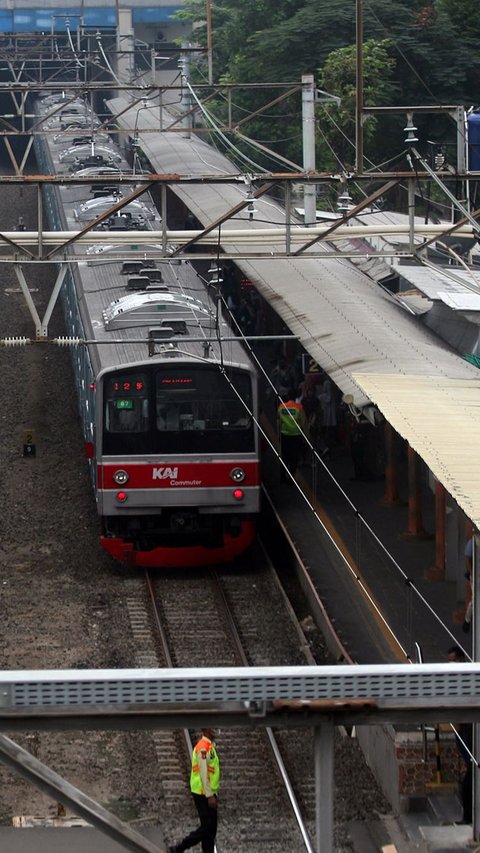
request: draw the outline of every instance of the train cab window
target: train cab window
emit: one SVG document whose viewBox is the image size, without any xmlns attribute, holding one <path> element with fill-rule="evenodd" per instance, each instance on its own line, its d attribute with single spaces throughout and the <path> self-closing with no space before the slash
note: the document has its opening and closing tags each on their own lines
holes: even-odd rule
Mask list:
<svg viewBox="0 0 480 853">
<path fill-rule="evenodd" d="M 179 365 L 150 366 L 141 371 L 127 370 L 105 376 L 103 396 L 103 451 L 106 455 L 137 454 L 217 453 L 252 452 L 255 448 L 255 432 L 250 412 L 252 405 L 252 386 L 250 374 L 240 369 L 232 369 L 226 378 L 216 365 Z"/>
<path fill-rule="evenodd" d="M 105 384 L 105 432 L 110 433 L 138 433 L 147 432 L 149 428 L 149 406 L 146 377 L 142 374 L 124 373 L 126 374 L 116 374 L 106 379 Z"/>
<path fill-rule="evenodd" d="M 180 419 L 180 411 L 179 407 L 171 404 L 166 401 L 159 400 L 157 403 L 157 428 L 161 431 L 175 431 L 180 429 L 185 417 L 185 414 L 182 415 L 182 422 Z"/>
<path fill-rule="evenodd" d="M 159 438 L 159 449 L 166 441 L 170 449 L 195 452 L 227 452 L 232 449 L 249 451 L 253 446 L 253 429 L 252 418 L 249 412 L 251 408 L 251 382 L 248 374 L 235 369 L 227 379 L 217 367 L 192 367 L 184 368 L 177 367 L 159 370 L 156 377 L 156 429 L 166 439 Z"/>
</svg>

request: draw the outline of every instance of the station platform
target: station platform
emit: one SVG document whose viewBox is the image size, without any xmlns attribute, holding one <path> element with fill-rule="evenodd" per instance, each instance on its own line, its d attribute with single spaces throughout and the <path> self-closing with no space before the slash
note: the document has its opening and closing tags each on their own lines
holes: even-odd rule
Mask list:
<svg viewBox="0 0 480 853">
<path fill-rule="evenodd" d="M 341 638 L 352 659 L 358 663 L 402 662 L 409 658 L 415 661 L 419 644 L 425 662 L 446 662 L 449 647 L 458 643 L 469 656 L 471 652 L 471 635 L 462 632 L 464 602 L 459 596 L 456 582 L 447 580 L 430 580 L 429 575 L 435 564 L 435 497 L 427 482 L 422 484 L 422 517 L 424 529 L 416 536 L 408 535 L 408 478 L 407 459 L 399 460 L 399 502 L 392 506 L 384 503 L 385 481 L 380 475 L 366 481 L 353 480 L 354 469 L 349 449 L 343 445 L 333 445 L 324 464 L 311 465 L 311 452 L 297 470 L 295 482 L 281 483 L 279 462 L 271 447 L 265 452 L 262 463 L 262 477 L 271 500 L 278 511 L 305 564 L 333 622 L 338 625 Z M 392 628 L 393 636 L 386 628 L 378 610 Z M 379 541 L 371 534 L 370 529 L 376 533 Z"/>
<path fill-rule="evenodd" d="M 308 568 L 311 579 L 351 659 L 358 664 L 415 661 L 419 647 L 425 662 L 446 662 L 448 648 L 457 643 L 470 655 L 472 635 L 462 632 L 464 602 L 458 598 L 457 582 L 431 579 L 431 569 L 435 564 L 435 497 L 427 481 L 422 484 L 422 517 L 424 530 L 416 537 L 408 536 L 408 474 L 407 457 L 399 462 L 399 501 L 394 505 L 384 504 L 385 480 L 380 475 L 364 481 L 354 479 L 354 467 L 348 447 L 339 444 L 332 447 L 324 465 L 311 466 L 311 452 L 299 467 L 294 481 L 281 482 L 279 461 L 273 449 L 269 447 L 263 458 L 262 476 L 267 492 L 300 556 Z M 461 804 L 455 793 L 450 796 L 436 796 L 421 810 L 403 815 L 398 820 L 398 838 L 390 838 L 394 850 L 405 853 L 417 850 L 439 853 L 480 850 L 472 840 L 472 826 L 457 824 L 461 819 Z M 374 844 L 363 826 L 358 829 L 355 849 L 360 853 L 384 849 Z M 387 631 L 376 607 L 394 631 L 394 637 Z M 382 546 L 369 531 L 369 527 L 376 532 Z M 339 552 L 346 556 L 348 567 Z"/>
</svg>

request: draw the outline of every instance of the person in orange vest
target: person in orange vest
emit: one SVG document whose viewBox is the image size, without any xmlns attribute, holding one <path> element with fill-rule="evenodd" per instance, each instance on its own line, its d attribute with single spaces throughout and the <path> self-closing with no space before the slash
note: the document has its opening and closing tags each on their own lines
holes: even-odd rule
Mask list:
<svg viewBox="0 0 480 853">
<path fill-rule="evenodd" d="M 292 477 L 294 477 L 302 454 L 304 437 L 307 430 L 307 424 L 304 409 L 301 403 L 295 399 L 295 393 L 292 389 L 288 394 L 283 397 L 283 402 L 278 406 L 277 415 L 280 434 L 280 441 L 281 457 Z M 280 478 L 283 483 L 289 480 L 282 465 Z"/>
<path fill-rule="evenodd" d="M 214 739 L 214 730 L 210 728 L 202 728 L 202 736 L 193 748 L 190 781 L 190 788 L 200 820 L 200 826 L 189 834 L 179 843 L 169 847 L 169 853 L 180 853 L 201 843 L 203 853 L 214 853 L 217 824 L 217 796 L 220 779 L 220 771 L 219 760 Z"/>
</svg>

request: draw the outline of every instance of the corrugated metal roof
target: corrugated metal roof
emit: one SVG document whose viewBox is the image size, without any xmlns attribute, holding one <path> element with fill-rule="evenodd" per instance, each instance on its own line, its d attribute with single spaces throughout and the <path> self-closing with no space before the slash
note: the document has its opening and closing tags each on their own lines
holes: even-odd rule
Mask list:
<svg viewBox="0 0 480 853">
<path fill-rule="evenodd" d="M 472 313 L 480 311 L 480 272 L 473 269 L 466 269 L 457 265 L 453 266 L 436 267 L 431 263 L 425 266 L 402 261 L 397 258 L 387 256 L 383 259 L 375 258 L 366 261 L 355 259 L 354 264 L 377 280 L 381 280 L 385 275 L 385 269 L 389 269 L 390 274 L 395 274 L 434 301 L 440 301 L 453 310 Z M 351 221 L 365 225 L 386 226 L 397 225 L 404 226 L 410 223 L 408 215 L 389 211 L 366 211 Z M 352 247 L 361 243 L 380 251 L 390 248 L 394 245 L 406 244 L 409 240 L 408 234 L 390 235 L 388 233 L 382 236 L 368 236 L 361 238 L 357 237 L 349 241 Z M 478 246 L 472 241 L 468 241 L 469 251 L 477 254 Z M 421 217 L 414 217 L 415 226 L 421 227 L 425 222 Z M 416 238 L 416 243 L 421 243 L 423 238 Z M 470 320 L 475 322 L 474 318 L 470 316 Z M 446 240 L 454 238 L 446 236 Z M 440 244 L 443 239 L 439 236 Z M 448 229 L 449 223 L 444 225 Z"/>
<path fill-rule="evenodd" d="M 454 304 L 453 295 L 466 297 L 474 296 L 480 299 L 480 273 L 472 270 L 467 271 L 456 267 L 441 271 L 419 265 L 401 265 L 396 267 L 396 272 L 405 280 L 427 295 L 430 299 L 444 301 L 451 307 L 461 307 Z M 478 307 L 470 307 L 469 310 L 480 310 L 480 302 L 476 302 Z"/>
<path fill-rule="evenodd" d="M 439 298 L 450 308 L 457 311 L 480 312 L 480 291 L 478 294 L 470 292 L 458 293 L 450 293 L 442 291 L 439 291 Z"/>
<path fill-rule="evenodd" d="M 472 521 L 480 527 L 480 478 L 478 468 L 478 436 L 480 432 L 480 374 L 477 370 L 477 376 L 470 379 L 451 379 L 433 373 L 429 376 L 401 375 L 376 375 L 356 373 L 355 379 L 369 397 L 378 407 L 385 417 L 416 451 Z"/>
<path fill-rule="evenodd" d="M 320 259 L 309 257 L 263 260 L 239 260 L 238 265 L 275 309 L 306 349 L 328 373 L 345 394 L 351 394 L 356 405 L 361 406 L 372 401 L 401 435 L 409 442 L 470 518 L 480 527 L 480 478 L 475 464 L 480 426 L 480 376 L 477 369 L 452 351 L 417 319 L 406 314 L 389 295 L 349 262 L 332 253 L 332 258 Z M 173 133 L 145 136 L 145 146 L 159 171 L 195 174 L 221 170 L 226 174 L 233 174 L 232 164 L 212 148 L 195 138 L 186 141 Z M 208 224 L 224 213 L 242 198 L 242 189 L 235 185 L 206 185 L 175 186 L 175 191 L 203 224 Z M 465 292 L 466 288 L 439 281 L 433 271 L 405 265 L 400 272 L 423 277 L 435 293 Z M 259 200 L 254 206 L 260 211 L 250 226 L 254 232 L 261 220 L 284 222 L 284 212 L 270 200 Z M 230 224 L 221 227 L 227 241 Z M 390 221 L 399 221 L 393 213 Z"/>
<path fill-rule="evenodd" d="M 291 259 L 279 261 L 242 261 L 241 265 L 266 299 L 272 304 L 307 350 L 321 365 L 345 394 L 352 394 L 355 405 L 362 406 L 370 400 L 355 379 L 356 372 L 371 373 L 431 375 L 437 373 L 446 377 L 466 378 L 472 374 L 472 369 L 414 317 L 406 314 L 402 308 L 393 303 L 390 297 L 346 261 L 310 259 Z"/>
<path fill-rule="evenodd" d="M 305 253 L 299 257 L 238 260 L 238 266 L 281 317 L 305 348 L 328 373 L 344 394 L 352 395 L 355 405 L 364 406 L 370 402 L 368 395 L 355 379 L 356 374 L 399 374 L 423 376 L 436 375 L 467 380 L 475 375 L 475 369 L 450 350 L 436 335 L 426 329 L 419 320 L 407 314 L 391 297 L 348 261 L 337 256 L 332 249 L 332 258 L 314 258 Z M 142 147 L 158 172 L 188 175 L 223 174 L 228 175 L 239 174 L 238 170 L 225 156 L 193 134 L 188 140 L 179 134 L 165 132 L 156 134 L 140 132 Z M 176 184 L 171 187 L 204 226 L 210 224 L 246 197 L 246 185 L 228 184 Z M 245 211 L 222 226 L 222 246 L 235 253 L 235 244 L 228 240 L 228 230 L 238 226 L 239 220 L 254 233 L 257 228 L 285 222 L 285 211 L 269 197 L 254 201 L 258 212 L 251 223 Z M 118 122 L 125 127 L 134 127 L 138 107 L 123 114 Z M 109 104 L 113 112 L 119 112 L 127 106 L 125 99 L 117 98 Z M 145 113 L 151 127 L 159 124 L 158 112 Z"/>
</svg>

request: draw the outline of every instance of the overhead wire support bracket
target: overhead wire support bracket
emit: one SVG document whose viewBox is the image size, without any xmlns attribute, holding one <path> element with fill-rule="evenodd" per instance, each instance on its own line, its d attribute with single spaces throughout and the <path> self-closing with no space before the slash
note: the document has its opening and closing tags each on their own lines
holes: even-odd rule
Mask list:
<svg viewBox="0 0 480 853">
<path fill-rule="evenodd" d="M 480 216 L 480 208 L 477 208 L 468 216 L 463 217 L 442 232 L 442 237 L 446 237 L 450 235 L 456 231 L 464 225 L 469 221 L 469 216 L 474 218 L 475 219 Z M 426 240 L 422 244 L 422 250 L 424 249 L 434 242 L 438 240 L 438 235 L 436 235 Z"/>
<path fill-rule="evenodd" d="M 198 240 L 204 237 L 219 226 L 245 208 L 248 207 L 249 199 L 240 202 L 232 208 L 224 215 L 213 222 L 198 235 L 174 251 L 170 257 L 172 258 L 178 255 L 181 251 L 185 252 L 190 246 L 196 244 Z M 256 199 L 260 197 L 270 190 L 274 186 L 275 182 L 269 181 L 254 191 L 253 198 Z"/>
<path fill-rule="evenodd" d="M 477 233 L 480 233 L 480 225 L 477 220 L 473 217 L 456 197 L 451 192 L 435 171 L 431 167 L 414 147 L 412 147 L 411 151 L 416 160 L 442 190 L 452 203 L 463 215 L 472 226 Z"/>
<path fill-rule="evenodd" d="M 353 208 L 349 212 L 339 219 L 328 229 L 320 235 L 316 235 L 313 239 L 306 243 L 293 253 L 294 256 L 300 255 L 321 239 L 323 241 L 332 233 L 347 222 L 350 218 L 357 216 L 359 212 L 369 205 L 382 195 L 386 193 L 400 182 L 400 179 L 396 179 L 389 182 L 381 187 Z"/>
</svg>

